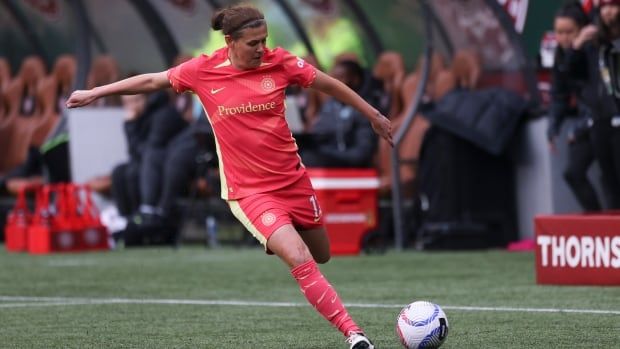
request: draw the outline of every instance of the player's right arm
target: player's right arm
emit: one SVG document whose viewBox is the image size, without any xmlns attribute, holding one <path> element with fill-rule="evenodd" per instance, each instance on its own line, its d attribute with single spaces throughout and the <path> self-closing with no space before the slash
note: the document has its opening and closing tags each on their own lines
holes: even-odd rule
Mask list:
<svg viewBox="0 0 620 349">
<path fill-rule="evenodd" d="M 89 104 L 99 98 L 111 95 L 125 95 L 146 93 L 162 89 L 172 87 L 167 75 L 167 71 L 162 72 L 143 74 L 135 76 L 109 84 L 101 86 L 88 90 L 80 90 L 74 91 L 66 102 L 66 106 L 69 108 L 81 107 Z"/>
</svg>

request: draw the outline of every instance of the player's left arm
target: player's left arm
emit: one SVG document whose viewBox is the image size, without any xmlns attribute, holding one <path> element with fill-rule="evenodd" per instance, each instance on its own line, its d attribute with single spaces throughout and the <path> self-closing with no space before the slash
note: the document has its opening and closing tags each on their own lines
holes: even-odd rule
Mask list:
<svg viewBox="0 0 620 349">
<path fill-rule="evenodd" d="M 330 95 L 344 103 L 350 105 L 361 112 L 370 122 L 376 133 L 388 141 L 390 145 L 393 145 L 391 127 L 390 121 L 375 108 L 368 103 L 355 92 L 342 82 L 316 69 L 316 78 L 310 87 Z"/>
</svg>

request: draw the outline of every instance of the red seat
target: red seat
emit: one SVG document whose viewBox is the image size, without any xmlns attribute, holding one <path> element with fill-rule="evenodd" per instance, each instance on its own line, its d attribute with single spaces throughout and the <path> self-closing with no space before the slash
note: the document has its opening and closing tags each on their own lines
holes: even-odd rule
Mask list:
<svg viewBox="0 0 620 349">
<path fill-rule="evenodd" d="M 0 131 L 8 115 L 8 103 L 7 98 L 5 94 L 5 90 L 9 83 L 11 79 L 11 75 L 10 68 L 8 61 L 4 58 L 0 58 Z"/>
<path fill-rule="evenodd" d="M 87 79 L 87 88 L 89 89 L 118 81 L 120 75 L 118 66 L 116 61 L 112 56 L 98 56 L 93 62 Z M 121 102 L 120 97 L 116 95 L 98 99 L 92 105 L 101 107 L 108 106 L 120 106 Z"/>
<path fill-rule="evenodd" d="M 373 76 L 382 82 L 384 91 L 390 96 L 390 108 L 388 112 L 388 117 L 394 117 L 400 113 L 402 108 L 401 89 L 405 74 L 405 68 L 403 59 L 400 53 L 392 51 L 386 51 L 380 55 L 373 69 Z"/>
<path fill-rule="evenodd" d="M 482 69 L 480 55 L 472 49 L 464 49 L 457 52 L 453 58 L 451 69 L 455 77 L 459 87 L 469 89 L 476 89 L 479 85 L 482 73 Z"/>
<path fill-rule="evenodd" d="M 8 110 L 0 126 L 0 171 L 6 171 L 24 162 L 26 158 L 32 135 L 36 126 L 38 109 L 36 105 L 36 97 L 37 85 L 41 79 L 45 76 L 45 69 L 44 64 L 41 58 L 34 56 L 30 56 L 24 60 L 16 77 L 11 80 L 4 93 L 7 104 Z"/>
<path fill-rule="evenodd" d="M 434 84 L 437 78 L 438 74 L 446 69 L 445 61 L 442 55 L 438 52 L 434 52 L 431 56 L 431 60 L 430 69 L 425 91 L 425 100 L 431 100 L 431 95 L 430 91 L 434 90 Z M 425 57 L 420 57 L 420 59 L 418 60 L 415 73 L 419 76 L 421 76 L 423 65 L 424 65 Z"/>
<path fill-rule="evenodd" d="M 411 194 L 415 177 L 415 167 L 419 154 L 423 137 L 429 126 L 429 121 L 420 115 L 417 115 L 410 126 L 401 143 L 399 150 L 399 156 L 402 162 L 400 168 L 400 176 L 402 185 L 406 195 Z M 379 143 L 379 153 L 380 193 L 386 195 L 391 192 L 392 178 L 392 165 L 391 156 L 392 148 L 385 140 L 381 139 Z M 403 110 L 397 117 L 392 120 L 393 133 L 397 132 L 413 102 L 413 97 L 419 83 L 419 79 L 417 73 L 412 73 L 405 78 L 401 91 L 401 97 L 405 103 Z"/>
<path fill-rule="evenodd" d="M 417 163 L 425 134 L 431 124 L 424 116 L 417 114 L 403 138 L 399 150 L 399 157 L 402 162 L 400 168 L 400 176 L 405 196 L 413 194 L 417 168 Z M 443 58 L 439 53 L 433 53 L 431 60 L 431 65 L 425 95 L 425 100 L 438 100 L 456 86 L 454 74 L 450 71 L 445 69 Z M 423 64 L 423 58 L 418 61 L 418 70 L 406 76 L 400 89 L 401 97 L 404 103 L 401 113 L 392 118 L 392 126 L 394 134 L 398 131 L 414 101 L 414 95 L 418 88 L 420 72 Z M 380 194 L 386 195 L 391 192 L 392 178 L 391 146 L 385 140 L 380 140 L 379 147 Z"/>
<path fill-rule="evenodd" d="M 72 91 L 77 67 L 76 59 L 71 55 L 63 55 L 57 59 L 51 74 L 42 80 L 39 84 L 37 90 L 37 105 L 40 111 L 39 120 L 34 131 L 31 143 L 34 146 L 40 147 L 60 119 L 59 116 L 61 106 Z"/>
<path fill-rule="evenodd" d="M 457 87 L 456 77 L 452 71 L 448 70 L 443 70 L 437 74 L 432 90 L 429 93 L 432 100 L 437 102 L 442 98 L 448 93 Z"/>
<path fill-rule="evenodd" d="M 5 89 L 9 82 L 11 78 L 11 73 L 10 66 L 7 60 L 3 58 L 0 57 L 0 94 Z"/>
</svg>

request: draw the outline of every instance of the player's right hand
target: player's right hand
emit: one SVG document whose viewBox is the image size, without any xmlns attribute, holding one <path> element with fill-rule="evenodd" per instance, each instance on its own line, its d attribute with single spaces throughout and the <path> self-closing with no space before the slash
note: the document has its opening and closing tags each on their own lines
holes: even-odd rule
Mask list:
<svg viewBox="0 0 620 349">
<path fill-rule="evenodd" d="M 392 131 L 391 124 L 390 120 L 381 114 L 378 114 L 375 118 L 371 120 L 371 124 L 376 134 L 377 134 L 386 140 L 392 147 L 394 146 L 392 136 Z"/>
<path fill-rule="evenodd" d="M 97 97 L 93 91 L 94 90 L 75 90 L 68 99 L 66 103 L 67 108 L 75 108 L 84 106 L 89 104 L 93 102 Z"/>
</svg>

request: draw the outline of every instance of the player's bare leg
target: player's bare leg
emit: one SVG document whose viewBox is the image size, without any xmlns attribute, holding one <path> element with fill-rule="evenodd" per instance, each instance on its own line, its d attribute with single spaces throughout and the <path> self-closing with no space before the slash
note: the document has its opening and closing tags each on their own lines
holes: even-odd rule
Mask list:
<svg viewBox="0 0 620 349">
<path fill-rule="evenodd" d="M 292 224 L 285 224 L 276 230 L 269 238 L 267 242 L 267 248 L 281 259 L 291 268 L 293 268 L 302 264 L 314 258 L 313 257 L 308 247 L 304 242 Z"/>
<path fill-rule="evenodd" d="M 299 230 L 299 234 L 309 249 L 314 259 L 317 263 L 322 264 L 326 263 L 330 260 L 331 256 L 330 251 L 330 244 L 326 229 L 323 227 L 315 229 L 300 231 Z"/>
<path fill-rule="evenodd" d="M 362 334 L 362 330 L 351 318 L 334 289 L 320 271 L 308 247 L 300 235 L 290 223 L 278 228 L 267 241 L 267 248 L 282 259 L 291 269 L 291 273 L 299 285 L 301 291 L 309 302 L 318 312 L 347 337 L 352 349 L 373 349 L 372 343 Z M 311 239 L 313 244 L 318 242 L 319 240 Z"/>
</svg>

